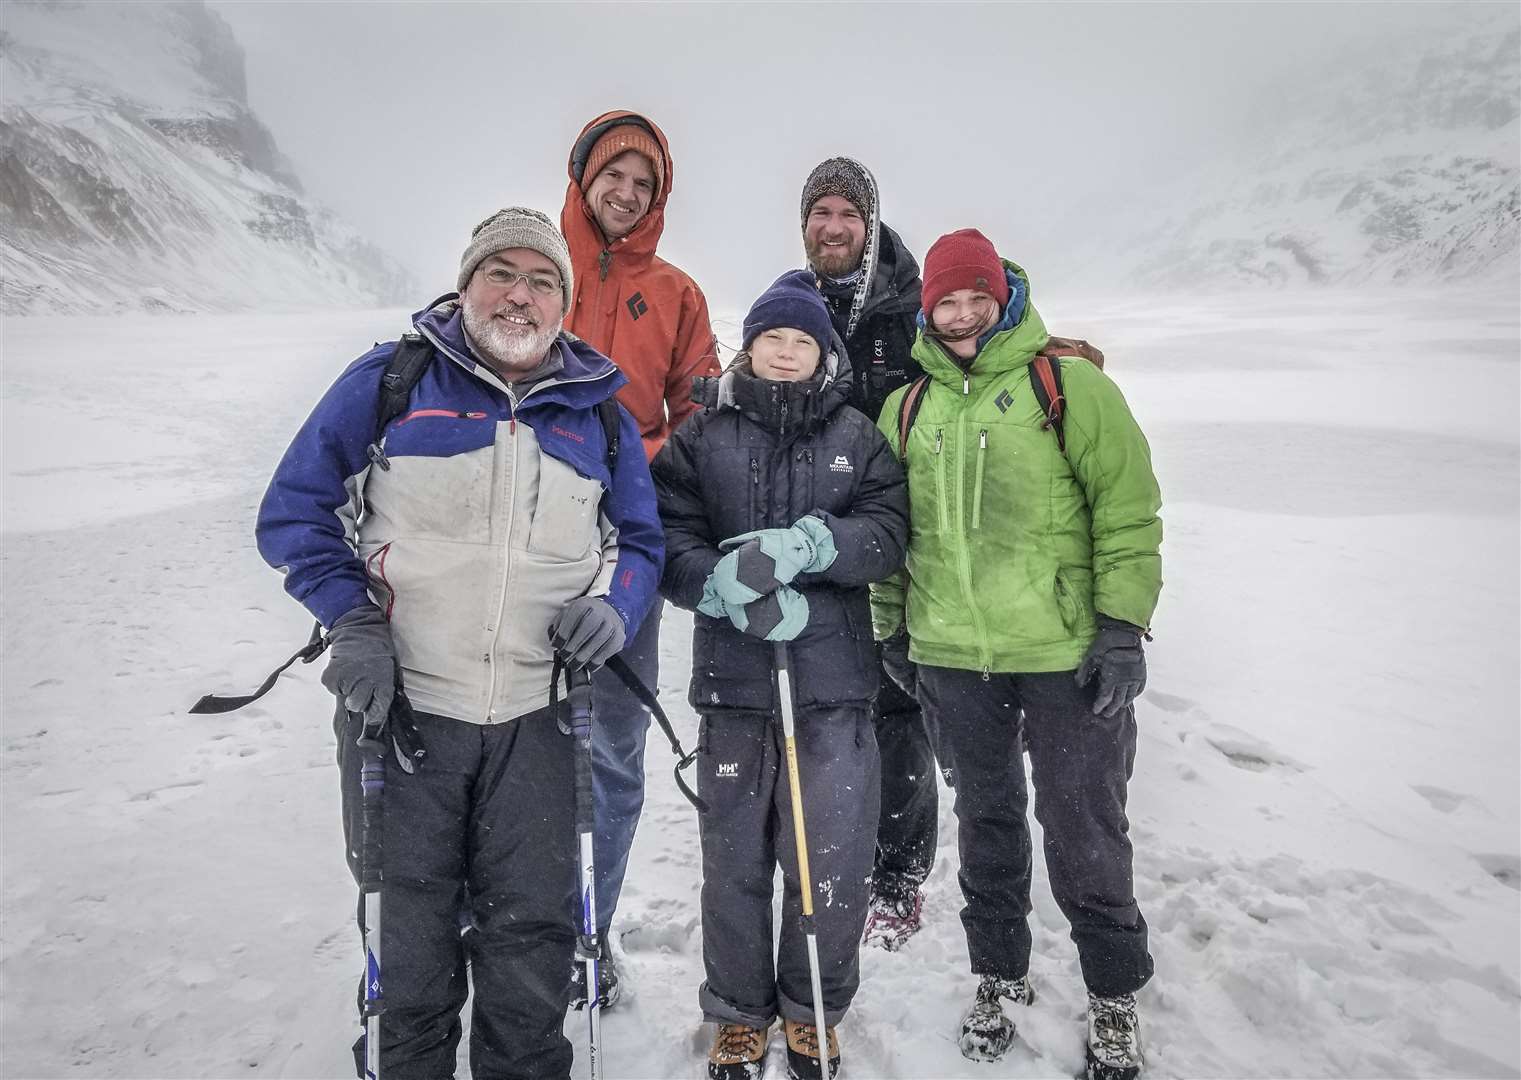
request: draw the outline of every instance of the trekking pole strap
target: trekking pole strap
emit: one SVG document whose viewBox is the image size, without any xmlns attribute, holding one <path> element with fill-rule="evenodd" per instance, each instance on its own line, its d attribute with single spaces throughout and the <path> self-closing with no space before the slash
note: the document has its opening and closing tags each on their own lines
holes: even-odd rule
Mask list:
<svg viewBox="0 0 1521 1080">
<path fill-rule="evenodd" d="M 688 753 L 683 747 L 670 720 L 660 705 L 655 695 L 629 666 L 621 655 L 614 655 L 607 663 L 608 667 L 635 697 L 654 717 L 668 741 L 672 751 L 678 759 L 673 771 L 675 781 L 680 791 L 699 813 L 708 811 L 707 805 L 684 780 L 681 772 L 695 763 L 698 751 Z"/>
<path fill-rule="evenodd" d="M 326 648 L 328 643 L 323 635 L 321 623 L 317 621 L 307 644 L 274 670 L 252 694 L 237 696 L 204 695 L 188 710 L 190 714 L 219 714 L 234 711 L 256 701 L 270 691 L 280 676 L 298 660 L 308 664 L 316 660 Z"/>
</svg>

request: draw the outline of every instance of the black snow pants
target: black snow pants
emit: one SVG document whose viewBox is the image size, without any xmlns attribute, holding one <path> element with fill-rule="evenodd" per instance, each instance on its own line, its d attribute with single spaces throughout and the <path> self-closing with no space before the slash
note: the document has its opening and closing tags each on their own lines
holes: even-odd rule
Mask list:
<svg viewBox="0 0 1521 1080">
<path fill-rule="evenodd" d="M 938 817 L 938 779 L 936 773 L 936 751 L 925 716 L 916 700 L 903 692 L 883 670 L 872 712 L 881 765 L 881 804 L 872 881 L 872 894 L 896 901 L 909 901 L 923 884 L 933 866 L 937 843 Z"/>
<path fill-rule="evenodd" d="M 1137 991 L 1153 974 L 1146 925 L 1133 894 L 1132 852 L 1125 809 L 1136 744 L 1136 726 L 1131 708 L 1105 719 L 1092 714 L 1093 689 L 1078 688 L 1071 672 L 983 675 L 979 672 L 919 665 L 919 693 L 956 765 L 955 812 L 959 822 L 960 882 L 965 902 L 962 915 L 973 973 L 1015 978 L 1027 974 L 1032 943 L 1027 917 L 1031 909 L 1032 848 L 1022 753 L 1028 750 L 1035 793 L 1035 814 L 1043 829 L 1045 860 L 1052 893 L 1070 924 L 1088 991 L 1106 997 Z"/>
<path fill-rule="evenodd" d="M 474 991 L 469 1058 L 475 1080 L 569 1077 L 573 1050 L 561 1029 L 568 1004 L 577 888 L 573 739 L 562 734 L 547 707 L 501 724 L 479 725 L 419 712 L 416 723 L 427 750 L 427 760 L 409 776 L 388 756 L 384 790 L 381 960 L 385 1009 L 380 1021 L 382 1074 L 388 1080 L 453 1077 L 468 986 L 459 915 L 467 891 L 474 930 L 469 936 L 469 975 Z M 356 871 L 361 832 L 359 774 L 362 755 L 354 745 L 360 728 L 340 706 L 336 721 L 345 835 L 351 870 Z M 363 1076 L 363 1038 L 355 1046 L 357 1074 Z"/>
<path fill-rule="evenodd" d="M 779 1016 L 812 1025 L 814 1013 L 806 945 L 800 926 L 801 903 L 784 740 L 779 719 L 755 712 L 703 711 L 699 739 L 698 790 L 709 809 L 699 819 L 703 860 L 701 903 L 706 980 L 698 992 L 706 1021 L 766 1027 Z M 832 1026 L 844 1015 L 859 985 L 858 949 L 865 922 L 879 802 L 879 765 L 873 725 L 865 707 L 834 707 L 811 710 L 797 717 L 797 750 L 826 1020 Z M 779 944 L 773 956 L 773 883 L 777 863 L 782 866 L 784 886 Z"/>
</svg>

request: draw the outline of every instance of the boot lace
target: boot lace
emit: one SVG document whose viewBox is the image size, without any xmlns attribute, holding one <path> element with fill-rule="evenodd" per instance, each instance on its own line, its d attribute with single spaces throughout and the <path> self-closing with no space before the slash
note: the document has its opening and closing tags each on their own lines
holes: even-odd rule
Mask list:
<svg viewBox="0 0 1521 1080">
<path fill-rule="evenodd" d="M 983 975 L 976 992 L 976 1000 L 978 1004 L 998 1006 L 1001 998 L 1016 1004 L 1029 1004 L 1033 999 L 1033 994 L 1026 975 L 1016 979 L 1008 979 L 992 975 Z"/>
<path fill-rule="evenodd" d="M 1135 994 L 1131 993 L 1115 997 L 1101 997 L 1089 994 L 1090 1029 L 1092 1033 L 1091 1044 L 1096 1056 L 1107 1063 L 1130 1064 L 1138 1055 L 1138 1020 Z"/>
<path fill-rule="evenodd" d="M 738 1024 L 724 1024 L 719 1027 L 717 1037 L 717 1054 L 721 1059 L 750 1061 L 759 1057 L 764 1047 L 764 1032 L 760 1029 Z"/>
</svg>

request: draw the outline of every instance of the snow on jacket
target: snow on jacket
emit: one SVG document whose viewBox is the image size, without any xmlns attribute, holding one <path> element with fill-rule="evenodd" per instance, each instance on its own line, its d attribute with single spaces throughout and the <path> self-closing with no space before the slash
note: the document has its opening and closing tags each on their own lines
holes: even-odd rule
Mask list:
<svg viewBox="0 0 1521 1080">
<path fill-rule="evenodd" d="M 878 667 L 871 635 L 867 586 L 900 568 L 907 539 L 907 499 L 902 471 L 886 441 L 866 416 L 847 405 L 851 380 L 849 365 L 837 340 L 824 365 L 824 377 L 801 383 L 765 381 L 751 375 L 746 359 L 737 360 L 721 378 L 703 380 L 694 391 L 705 407 L 671 437 L 652 465 L 669 552 L 661 592 L 679 606 L 695 611 L 705 582 L 721 556 L 720 541 L 754 529 L 789 526 L 810 512 L 830 528 L 839 555 L 825 572 L 799 575 L 792 583 L 809 601 L 809 623 L 791 645 L 798 708 L 868 702 L 877 690 Z M 694 708 L 774 709 L 773 644 L 737 631 L 728 619 L 695 615 L 691 701 Z"/>
<path fill-rule="evenodd" d="M 564 327 L 610 358 L 629 379 L 617 396 L 638 422 L 647 455 L 652 458 L 669 435 L 697 408 L 691 398 L 692 378 L 718 374 L 717 350 L 706 300 L 698 285 L 684 272 L 655 254 L 664 226 L 664 208 L 672 187 L 673 166 L 666 137 L 654 123 L 631 112 L 614 110 L 587 124 L 572 148 L 568 168 L 570 178 L 560 224 L 570 250 L 575 286 Z M 582 173 L 593 145 L 608 128 L 631 118 L 647 129 L 662 149 L 663 181 L 646 214 L 629 234 L 608 244 L 585 203 Z"/>
<path fill-rule="evenodd" d="M 916 319 L 920 304 L 921 281 L 918 264 L 898 234 L 885 224 L 879 224 L 873 279 L 856 322 L 855 332 L 843 338 L 855 377 L 850 404 L 870 417 L 877 418 L 888 394 L 924 374 L 911 355 L 917 332 Z M 853 286 L 836 286 L 826 280 L 820 286 L 837 333 L 844 335 L 854 292 Z"/>
<path fill-rule="evenodd" d="M 318 402 L 277 467 L 259 511 L 256 542 L 265 560 L 285 573 L 285 589 L 328 627 L 353 608 L 371 601 L 388 614 L 409 697 L 419 710 L 477 723 L 503 722 L 548 704 L 552 655 L 546 628 L 564 603 L 580 595 L 606 595 L 632 637 L 657 592 L 664 546 L 647 462 L 638 452 L 618 454 L 616 475 L 610 475 L 605 434 L 595 403 L 612 396 L 624 378 L 604 356 L 566 334 L 557 343 L 564 369 L 524 390 L 514 387 L 474 360 L 463 333 L 458 302 L 452 293 L 414 317 L 414 327 L 438 350 L 412 393 L 408 410 L 388 425 L 380 446 L 389 468 L 374 466 L 368 452 L 376 436 L 380 381 L 397 343 L 380 344 L 353 363 Z M 621 410 L 623 448 L 638 446 L 633 419 Z"/>
<path fill-rule="evenodd" d="M 912 531 L 904 574 L 872 588 L 874 633 L 884 640 L 907 622 L 912 660 L 930 665 L 983 671 L 1029 673 L 1075 669 L 1096 633 L 1095 611 L 1144 627 L 1150 625 L 1160 588 L 1160 494 L 1146 441 L 1117 386 L 1092 363 L 1076 359 L 1060 362 L 1064 390 L 1066 455 L 1048 429 L 1029 379 L 1028 363 L 1049 338 L 1043 322 L 1031 303 L 1017 304 L 1024 271 L 1006 260 L 1013 300 L 966 370 L 940 343 L 919 333 L 913 354 L 931 379 L 909 437 L 907 459 Z M 901 389 L 884 405 L 878 425 L 897 450 Z"/>
</svg>

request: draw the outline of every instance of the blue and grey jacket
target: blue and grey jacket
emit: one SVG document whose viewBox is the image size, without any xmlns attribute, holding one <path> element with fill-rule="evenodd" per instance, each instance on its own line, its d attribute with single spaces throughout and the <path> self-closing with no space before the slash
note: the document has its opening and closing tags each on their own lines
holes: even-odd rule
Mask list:
<svg viewBox="0 0 1521 1080">
<path fill-rule="evenodd" d="M 328 627 L 353 608 L 372 601 L 388 614 L 409 697 L 419 710 L 477 723 L 503 722 L 548 704 L 552 658 L 547 626 L 565 602 L 582 595 L 603 595 L 620 614 L 630 640 L 657 593 L 665 549 L 655 496 L 637 426 L 623 409 L 616 474 L 610 474 L 605 433 L 595 408 L 627 381 L 608 358 L 564 332 L 556 343 L 563 369 L 524 389 L 505 382 L 475 360 L 464 335 L 458 301 L 452 293 L 414 317 L 414 326 L 437 350 L 402 415 L 388 424 L 379 443 L 388 467 L 376 467 L 368 451 L 375 439 L 381 380 L 397 343 L 380 344 L 353 363 L 333 384 L 304 423 L 277 468 L 260 508 L 256 533 L 260 555 L 285 574 L 285 589 Z"/>
</svg>

